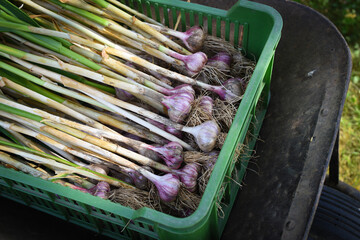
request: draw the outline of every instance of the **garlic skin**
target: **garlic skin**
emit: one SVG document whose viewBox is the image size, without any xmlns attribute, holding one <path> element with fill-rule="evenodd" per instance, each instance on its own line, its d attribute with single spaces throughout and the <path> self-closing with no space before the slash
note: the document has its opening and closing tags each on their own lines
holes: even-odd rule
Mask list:
<svg viewBox="0 0 360 240">
<path fill-rule="evenodd" d="M 217 138 L 220 133 L 220 128 L 217 123 L 213 120 L 209 120 L 197 126 L 189 128 L 184 126 L 183 130 L 191 134 L 195 137 L 195 140 L 200 149 L 205 152 L 210 152 L 215 146 Z"/>
<path fill-rule="evenodd" d="M 195 163 L 190 163 L 188 164 L 187 164 L 181 169 L 174 172 L 179 175 L 180 179 L 180 180 L 183 184 L 183 186 L 191 192 L 195 192 L 197 187 L 197 182 L 198 174 L 201 166 Z"/>
<path fill-rule="evenodd" d="M 163 182 L 160 185 L 159 183 L 155 184 L 157 187 L 158 188 L 160 197 L 163 201 L 168 202 L 175 200 L 176 197 L 180 188 L 180 182 L 177 176 L 173 174 L 167 174 L 161 177 Z"/>
<path fill-rule="evenodd" d="M 170 173 L 166 174 L 162 176 L 159 176 L 149 172 L 144 169 L 139 169 L 139 172 L 149 179 L 150 181 L 154 183 L 158 190 L 159 194 L 161 200 L 165 202 L 170 202 L 174 201 L 178 194 L 181 184 L 178 176 L 174 174 Z"/>
<path fill-rule="evenodd" d="M 207 62 L 208 59 L 206 54 L 202 52 L 198 52 L 191 55 L 186 55 L 183 60 L 187 69 L 192 72 L 200 72 L 203 67 Z"/>
<path fill-rule="evenodd" d="M 135 185 L 131 177 L 125 172 L 121 171 L 121 169 L 117 170 L 110 169 L 110 174 L 109 174 L 110 176 L 118 179 L 127 183 L 131 185 Z"/>
<path fill-rule="evenodd" d="M 200 50 L 203 46 L 205 39 L 206 35 L 200 26 L 193 26 L 185 32 L 184 31 L 184 35 L 181 39 L 189 51 L 190 50 L 191 52 L 195 52 Z"/>
<path fill-rule="evenodd" d="M 198 106 L 207 114 L 205 115 L 212 116 L 213 108 L 214 104 L 214 100 L 211 97 L 207 96 L 202 96 L 200 99 L 199 104 Z"/>
<path fill-rule="evenodd" d="M 99 164 L 92 164 L 85 167 L 95 172 L 97 172 L 104 175 L 108 175 L 109 172 L 109 168 L 106 166 Z M 95 184 L 99 183 L 99 181 L 91 178 L 90 178 L 87 180 L 93 184 Z"/>
<path fill-rule="evenodd" d="M 194 100 L 194 96 L 189 93 L 183 92 L 181 93 L 176 94 L 169 96 L 165 96 L 163 100 L 162 99 L 162 103 L 168 110 L 168 115 L 171 120 L 178 123 L 184 122 L 183 121 L 191 111 L 192 104 Z"/>
<path fill-rule="evenodd" d="M 200 50 L 203 47 L 206 36 L 205 32 L 203 30 L 200 26 L 193 26 L 186 31 L 184 32 L 173 30 L 169 28 L 156 25 L 152 24 L 148 24 L 162 33 L 168 35 L 175 37 L 181 40 L 187 49 L 191 52 L 196 52 Z"/>
<path fill-rule="evenodd" d="M 136 187 L 143 190 L 147 188 L 148 185 L 147 178 L 145 177 L 140 173 L 139 172 L 129 168 L 124 168 L 126 167 L 122 168 L 131 178 L 134 183 Z"/>
<path fill-rule="evenodd" d="M 182 163 L 183 161 L 183 150 L 182 146 L 179 143 L 175 142 L 171 142 L 161 147 L 156 147 L 150 148 L 154 151 L 164 160 L 167 166 L 173 169 L 178 169 Z"/>
<path fill-rule="evenodd" d="M 229 71 L 232 62 L 232 58 L 231 55 L 226 52 L 222 52 L 218 53 L 211 58 L 208 59 L 207 65 L 213 66 L 222 71 Z"/>
<path fill-rule="evenodd" d="M 240 100 L 245 91 L 246 85 L 245 80 L 241 78 L 232 78 L 230 79 L 229 79 L 223 83 L 223 86 L 213 86 L 211 90 L 212 91 L 219 95 L 220 99 L 229 102 Z"/>
<path fill-rule="evenodd" d="M 208 59 L 206 54 L 202 52 L 197 52 L 190 55 L 183 55 L 178 53 L 174 51 L 170 51 L 172 52 L 169 52 L 169 55 L 183 62 L 185 67 L 191 74 L 195 73 L 196 74 L 201 71 L 205 64 L 207 63 Z"/>
<path fill-rule="evenodd" d="M 89 165 L 88 168 L 93 171 L 100 173 L 104 175 L 107 175 L 109 172 L 109 168 L 106 166 L 98 164 L 91 164 L 93 165 Z"/>
<path fill-rule="evenodd" d="M 212 151 L 208 153 L 209 159 L 202 165 L 205 170 L 212 169 L 216 163 L 217 160 L 220 152 L 218 151 Z"/>
<path fill-rule="evenodd" d="M 108 198 L 108 192 L 110 191 L 110 187 L 109 183 L 101 181 L 97 184 L 97 185 L 90 189 L 91 194 L 95 196 L 97 196 L 101 198 L 106 199 Z"/>
<path fill-rule="evenodd" d="M 226 89 L 230 91 L 234 94 L 240 97 L 241 96 L 244 94 L 245 90 L 246 84 L 243 78 L 231 78 L 224 82 L 223 85 Z"/>
</svg>

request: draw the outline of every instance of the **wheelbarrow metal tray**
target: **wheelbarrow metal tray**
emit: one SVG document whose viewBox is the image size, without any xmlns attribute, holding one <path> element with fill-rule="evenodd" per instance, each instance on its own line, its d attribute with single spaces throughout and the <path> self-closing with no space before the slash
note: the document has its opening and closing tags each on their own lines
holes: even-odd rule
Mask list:
<svg viewBox="0 0 360 240">
<path fill-rule="evenodd" d="M 203 239 L 220 238 L 222 232 L 230 212 L 245 171 L 263 120 L 270 97 L 270 81 L 275 50 L 280 38 L 282 26 L 282 20 L 279 14 L 273 9 L 265 5 L 244 1 L 240 1 L 227 11 L 190 3 L 175 0 L 171 1 L 159 0 L 130 0 L 124 3 L 173 28 L 179 13 L 181 15 L 180 30 L 184 30 L 193 25 L 201 25 L 208 34 L 223 38 L 238 47 L 246 54 L 256 59 L 256 67 L 248 85 L 209 181 L 198 208 L 193 214 L 185 218 L 178 218 L 147 208 L 135 210 L 110 201 L 106 200 L 10 169 L 0 167 L 0 195 L 9 198 L 76 224 L 116 239 Z M 235 164 L 234 158 L 236 149 L 246 143 L 247 153 Z M 252 136 L 250 140 L 245 142 L 245 136 Z"/>
</svg>

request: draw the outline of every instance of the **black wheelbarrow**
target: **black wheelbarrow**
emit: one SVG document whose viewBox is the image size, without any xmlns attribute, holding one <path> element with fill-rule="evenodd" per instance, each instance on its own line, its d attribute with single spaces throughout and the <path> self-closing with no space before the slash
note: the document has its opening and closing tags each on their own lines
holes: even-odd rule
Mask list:
<svg viewBox="0 0 360 240">
<path fill-rule="evenodd" d="M 239 194 L 238 200 L 222 238 L 229 239 L 235 234 L 244 239 L 300 239 L 309 238 L 320 239 L 331 236 L 335 239 L 360 239 L 360 193 L 347 185 L 339 182 L 338 177 L 339 162 L 338 145 L 340 120 L 351 73 L 351 56 L 345 40 L 330 21 L 312 9 L 296 3 L 287 1 L 257 1 L 274 7 L 281 14 L 284 24 L 282 35 L 276 55 L 271 90 L 272 96 L 267 116 L 264 122 L 260 136 L 263 141 L 258 142 L 257 155 L 261 156 L 253 167 L 259 174 L 249 172 L 243 190 Z M 330 174 L 324 187 L 325 176 L 329 166 Z M 233 224 L 240 221 L 243 224 Z"/>
<path fill-rule="evenodd" d="M 338 181 L 338 140 L 339 124 L 351 73 L 351 59 L 348 47 L 344 39 L 331 22 L 315 11 L 297 3 L 280 0 L 257 1 L 275 8 L 281 14 L 284 24 L 282 35 L 276 54 L 271 89 L 271 99 L 256 148 L 256 159 L 249 164 L 248 172 L 223 234 L 223 239 L 290 239 L 318 238 L 330 233 L 338 239 L 360 238 L 359 216 L 358 211 L 360 201 L 359 192 Z M 106 238 L 62 221 L 5 199 L 0 199 L 1 204 L 0 227 L 0 239 L 58 239 L 69 238 L 104 239 Z M 224 1 L 193 1 L 194 2 L 224 9 L 231 7 L 236 1 L 232 0 Z M 324 187 L 327 169 L 330 165 L 330 174 Z"/>
</svg>

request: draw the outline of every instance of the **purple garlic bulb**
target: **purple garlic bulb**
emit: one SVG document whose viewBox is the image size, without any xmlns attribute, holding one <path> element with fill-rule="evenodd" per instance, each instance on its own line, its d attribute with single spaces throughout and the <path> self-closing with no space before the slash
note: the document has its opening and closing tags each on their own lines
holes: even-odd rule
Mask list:
<svg viewBox="0 0 360 240">
<path fill-rule="evenodd" d="M 109 168 L 106 166 L 98 164 L 92 164 L 94 165 L 89 165 L 88 168 L 93 171 L 100 173 L 104 175 L 107 175 L 109 172 Z"/>
<path fill-rule="evenodd" d="M 209 65 L 214 67 L 222 71 L 226 71 L 230 70 L 232 59 L 231 55 L 226 52 L 221 52 L 219 53 L 218 53 L 211 58 L 208 59 L 207 65 Z"/>
<path fill-rule="evenodd" d="M 191 51 L 191 52 L 195 52 L 199 50 L 203 47 L 206 36 L 206 35 L 202 29 L 202 28 L 198 26 L 194 26 L 184 32 L 176 31 L 165 27 L 161 27 L 157 25 L 152 24 L 148 24 L 151 26 L 164 34 L 173 36 L 179 39 L 183 42 L 187 49 Z"/>
<path fill-rule="evenodd" d="M 109 183 L 101 181 L 99 183 L 91 189 L 90 188 L 90 193 L 91 191 L 92 195 L 100 197 L 104 199 L 107 199 L 108 197 L 108 192 L 110 191 L 110 187 Z"/>
<path fill-rule="evenodd" d="M 148 185 L 147 179 L 141 174 L 139 172 L 132 169 L 123 167 L 122 169 L 125 173 L 131 177 L 136 187 L 140 189 L 146 189 Z"/>
<path fill-rule="evenodd" d="M 214 101 L 211 97 L 207 96 L 202 96 L 199 101 L 199 105 L 198 105 L 206 115 L 211 116 L 212 116 Z"/>
<path fill-rule="evenodd" d="M 223 86 L 228 90 L 229 90 L 234 94 L 238 96 L 242 96 L 243 95 L 245 91 L 246 83 L 244 79 L 242 78 L 231 78 L 224 82 Z"/>
<path fill-rule="evenodd" d="M 229 79 L 223 83 L 223 86 L 212 86 L 211 92 L 212 91 L 219 95 L 220 99 L 226 101 L 231 102 L 240 98 L 244 93 L 246 85 L 244 79 L 240 78 L 233 78 Z"/>
<path fill-rule="evenodd" d="M 216 122 L 212 120 L 209 120 L 197 126 L 193 127 L 184 127 L 182 130 L 191 134 L 195 137 L 195 140 L 200 149 L 205 152 L 210 152 L 214 147 L 216 143 L 217 138 L 220 132 L 220 129 Z"/>
<path fill-rule="evenodd" d="M 198 52 L 191 55 L 186 55 L 183 59 L 185 60 L 183 60 L 187 69 L 192 72 L 200 72 L 205 64 L 207 63 L 207 57 L 205 53 L 201 52 Z"/>
<path fill-rule="evenodd" d="M 151 149 L 157 153 L 158 153 L 160 157 L 164 160 L 167 166 L 173 169 L 178 169 L 182 163 L 183 161 L 183 149 L 181 145 L 179 143 L 175 142 L 171 142 L 161 147 L 157 147 L 151 146 L 150 150 Z"/>
<path fill-rule="evenodd" d="M 206 36 L 203 30 L 198 26 L 193 26 L 185 32 L 184 31 L 183 36 L 184 37 L 180 38 L 188 49 L 192 52 L 195 52 L 201 49 L 203 46 L 205 40 L 205 36 Z"/>
<path fill-rule="evenodd" d="M 158 190 L 161 200 L 165 202 L 170 202 L 174 200 L 178 194 L 180 187 L 180 181 L 177 175 L 170 173 L 160 176 L 153 174 L 143 169 L 138 170 L 153 183 L 154 183 Z"/>
<path fill-rule="evenodd" d="M 194 97 L 192 94 L 183 92 L 184 93 L 180 93 L 169 96 L 165 96 L 163 100 L 162 99 L 162 103 L 168 110 L 168 115 L 170 119 L 178 123 L 182 122 L 187 116 L 190 113 L 193 101 L 194 101 Z"/>
<path fill-rule="evenodd" d="M 206 54 L 202 52 L 197 52 L 193 54 L 189 55 L 183 55 L 173 51 L 170 51 L 169 54 L 171 56 L 182 61 L 183 61 L 184 64 L 187 70 L 191 72 L 192 74 L 195 73 L 195 74 L 201 71 L 205 64 L 206 64 L 208 59 L 207 58 Z"/>
<path fill-rule="evenodd" d="M 219 151 L 212 151 L 208 153 L 209 158 L 203 165 L 204 169 L 212 169 L 214 166 L 217 160 L 219 155 Z"/>
<path fill-rule="evenodd" d="M 88 165 L 87 168 L 93 171 L 101 174 L 106 175 L 109 173 L 109 168 L 106 166 L 98 164 L 90 164 L 92 165 Z M 98 182 L 97 180 L 89 178 L 88 181 L 94 184 L 97 184 Z"/>
<path fill-rule="evenodd" d="M 127 183 L 131 185 L 135 185 L 132 179 L 127 173 L 119 171 L 111 170 L 110 169 L 110 173 L 109 175 L 122 181 Z"/>
<path fill-rule="evenodd" d="M 181 181 L 185 187 L 187 189 L 191 192 L 195 192 L 197 184 L 197 180 L 199 171 L 201 166 L 195 163 L 188 163 L 190 164 L 186 164 L 182 169 L 178 170 L 175 171 L 175 173 L 179 175 Z"/>
</svg>

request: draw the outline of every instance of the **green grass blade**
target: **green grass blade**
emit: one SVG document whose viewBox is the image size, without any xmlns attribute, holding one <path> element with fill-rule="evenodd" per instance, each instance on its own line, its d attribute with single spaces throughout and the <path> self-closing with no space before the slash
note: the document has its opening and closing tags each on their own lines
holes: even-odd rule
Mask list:
<svg viewBox="0 0 360 240">
<path fill-rule="evenodd" d="M 115 90 L 113 87 L 99 83 L 91 81 L 88 80 L 80 76 L 73 73 L 68 72 L 61 69 L 59 69 L 47 66 L 42 66 L 42 67 L 70 78 L 82 83 L 87 84 L 85 85 L 91 86 L 103 91 L 113 94 L 115 94 Z"/>
<path fill-rule="evenodd" d="M 10 2 L 6 0 L 0 0 L 0 8 L 7 13 L 33 26 L 40 27 L 40 25 L 35 21 L 31 18 L 25 13 L 13 4 Z"/>
<path fill-rule="evenodd" d="M 60 1 L 54 0 L 48 0 L 51 2 L 61 7 L 62 8 L 70 11 L 86 18 L 103 26 L 107 26 L 111 23 L 109 21 L 90 12 L 83 9 L 79 8 L 66 4 L 61 3 Z"/>
<path fill-rule="evenodd" d="M 26 151 L 33 153 L 37 155 L 51 159 L 56 161 L 59 162 L 63 163 L 70 166 L 78 167 L 79 166 L 75 164 L 61 158 L 59 158 L 53 155 L 47 154 L 37 150 L 23 146 L 19 144 L 10 143 L 5 141 L 0 140 L 0 144 L 12 147 Z"/>
<path fill-rule="evenodd" d="M 14 82 L 31 90 L 49 98 L 57 102 L 62 103 L 66 100 L 66 99 L 48 90 L 29 81 L 25 79 L 15 75 L 10 72 L 3 70 L 0 69 L 0 76 L 1 76 L 5 77 Z"/>
<path fill-rule="evenodd" d="M 0 133 L 1 133 L 5 136 L 7 137 L 15 143 L 20 145 L 21 143 L 8 131 L 4 128 L 0 126 Z"/>
<path fill-rule="evenodd" d="M 0 110 L 16 115 L 24 117 L 35 121 L 40 122 L 44 119 L 43 118 L 37 115 L 27 112 L 23 110 L 19 109 L 0 103 Z"/>
</svg>

